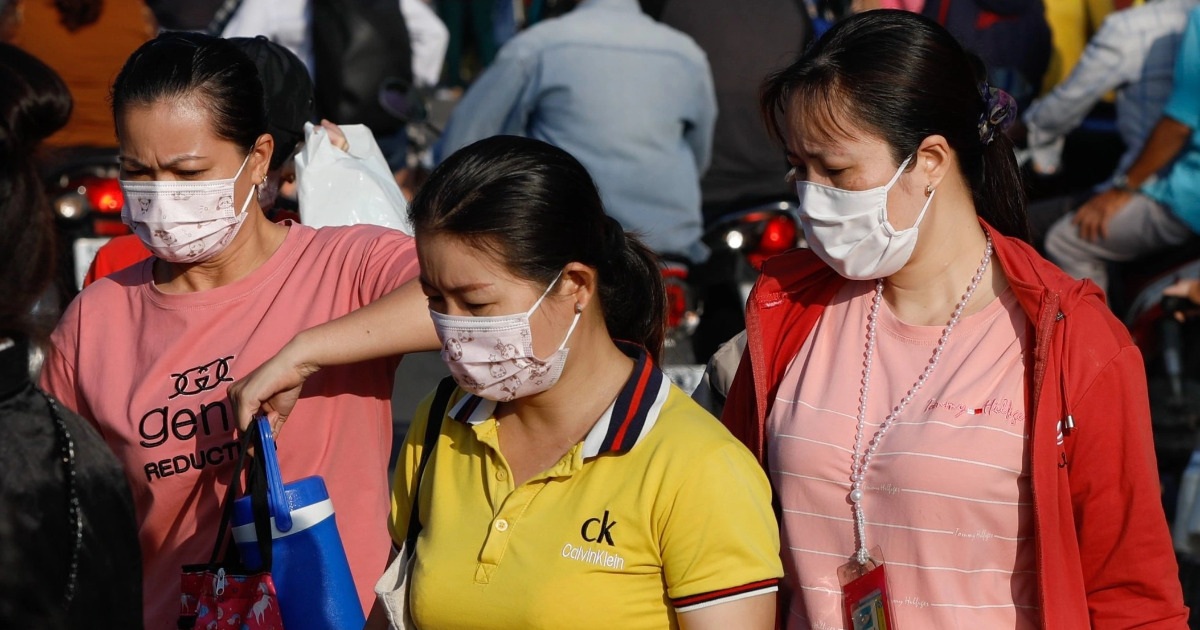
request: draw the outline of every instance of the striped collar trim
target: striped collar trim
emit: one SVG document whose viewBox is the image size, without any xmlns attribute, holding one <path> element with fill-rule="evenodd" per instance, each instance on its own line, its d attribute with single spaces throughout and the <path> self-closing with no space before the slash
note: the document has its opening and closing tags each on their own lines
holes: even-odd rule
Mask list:
<svg viewBox="0 0 1200 630">
<path fill-rule="evenodd" d="M 586 459 L 606 453 L 623 453 L 628 451 L 649 433 L 657 421 L 670 390 L 670 382 L 659 368 L 654 365 L 643 348 L 631 343 L 617 342 L 618 347 L 635 361 L 633 372 L 622 388 L 612 405 L 604 412 L 585 438 L 582 454 Z M 450 410 L 450 418 L 471 425 L 481 424 L 493 416 L 497 403 L 469 393 Z"/>
</svg>

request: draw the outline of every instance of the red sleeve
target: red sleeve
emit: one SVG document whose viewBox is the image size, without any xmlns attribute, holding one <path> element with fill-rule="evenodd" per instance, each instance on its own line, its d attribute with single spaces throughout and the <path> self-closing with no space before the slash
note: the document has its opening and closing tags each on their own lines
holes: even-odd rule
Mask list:
<svg viewBox="0 0 1200 630">
<path fill-rule="evenodd" d="M 1184 605 L 1175 556 L 1161 501 L 1143 362 L 1136 346 L 1126 346 L 1100 371 L 1094 381 L 1084 389 L 1073 412 L 1077 434 L 1069 456 L 1071 497 L 1081 564 L 1092 628 L 1187 628 L 1188 610 Z"/>
<path fill-rule="evenodd" d="M 123 235 L 113 239 L 100 248 L 92 262 L 83 283 L 84 288 L 97 280 L 148 258 L 152 255 L 135 235 Z"/>
<path fill-rule="evenodd" d="M 764 447 L 762 437 L 758 432 L 757 403 L 749 349 L 743 353 L 735 376 L 730 386 L 722 415 L 722 421 L 729 431 L 753 453 L 760 463 L 764 463 Z"/>
</svg>

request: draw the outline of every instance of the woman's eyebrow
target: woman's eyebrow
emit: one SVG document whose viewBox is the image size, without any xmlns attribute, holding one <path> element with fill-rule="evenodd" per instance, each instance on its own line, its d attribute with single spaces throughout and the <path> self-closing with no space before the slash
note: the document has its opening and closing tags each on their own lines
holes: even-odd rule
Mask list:
<svg viewBox="0 0 1200 630">
<path fill-rule="evenodd" d="M 461 294 L 493 286 L 493 283 L 479 282 L 475 283 L 470 283 L 454 287 L 450 287 L 443 290 L 444 293 L 450 293 Z M 436 289 L 432 282 L 421 276 L 420 281 L 422 285 L 431 289 Z"/>
</svg>

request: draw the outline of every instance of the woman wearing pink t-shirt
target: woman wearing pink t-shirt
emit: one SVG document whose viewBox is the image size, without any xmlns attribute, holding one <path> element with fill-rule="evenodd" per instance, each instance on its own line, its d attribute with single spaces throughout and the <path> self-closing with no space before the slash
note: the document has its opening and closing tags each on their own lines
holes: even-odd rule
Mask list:
<svg viewBox="0 0 1200 630">
<path fill-rule="evenodd" d="M 273 224 L 259 208 L 258 189 L 266 179 L 276 140 L 268 133 L 262 86 L 254 63 L 230 42 L 197 34 L 167 33 L 137 49 L 115 80 L 113 99 L 125 201 L 123 220 L 155 256 L 94 282 L 72 302 L 54 334 L 42 382 L 63 403 L 91 421 L 120 460 L 133 491 L 143 558 L 145 627 L 174 628 L 180 611 L 180 566 L 208 559 L 237 450 L 236 421 L 225 391 L 230 383 L 273 355 L 297 333 L 350 312 L 385 295 L 412 306 L 412 327 L 398 326 L 401 338 L 410 331 L 416 347 L 437 345 L 418 284 L 396 290 L 418 274 L 414 241 L 400 232 L 372 226 L 316 229 L 288 222 Z M 384 568 L 390 551 L 387 467 L 392 439 L 390 404 L 395 360 L 384 359 L 330 368 L 311 378 L 293 414 L 297 428 L 278 438 L 279 461 L 285 479 L 322 475 L 338 515 L 338 525 L 364 607 L 373 601 L 372 586 Z"/>
<path fill-rule="evenodd" d="M 790 66 L 767 79 L 761 105 L 785 146 L 801 203 L 801 220 L 810 248 L 769 260 L 747 306 L 747 348 L 725 405 L 724 422 L 756 453 L 769 471 L 781 509 L 782 545 L 790 592 L 781 622 L 788 628 L 988 628 L 1185 627 L 1187 619 L 1157 482 L 1141 356 L 1092 283 L 1071 280 L 1029 248 L 1022 186 L 1005 128 L 1015 114 L 1010 97 L 987 86 L 982 66 L 936 23 L 913 13 L 883 9 L 847 17 Z"/>
</svg>

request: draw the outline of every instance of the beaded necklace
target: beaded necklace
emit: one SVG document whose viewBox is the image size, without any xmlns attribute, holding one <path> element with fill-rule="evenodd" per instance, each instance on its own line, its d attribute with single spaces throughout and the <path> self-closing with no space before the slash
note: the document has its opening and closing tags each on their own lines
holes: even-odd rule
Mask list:
<svg viewBox="0 0 1200 630">
<path fill-rule="evenodd" d="M 893 407 L 869 442 L 864 453 L 862 447 L 873 357 L 876 344 L 877 317 L 883 297 L 884 280 L 878 278 L 868 319 L 867 332 L 867 342 L 864 358 L 856 431 L 851 467 L 851 489 L 848 496 L 853 508 L 857 539 L 856 558 L 860 565 L 866 565 L 870 558 L 866 541 L 866 523 L 862 505 L 864 481 L 872 458 L 875 454 L 882 439 L 916 394 L 931 376 L 937 365 L 951 333 L 982 279 L 993 252 L 991 236 L 987 235 L 986 247 L 981 263 L 943 331 L 924 370 L 897 405 Z"/>
</svg>

